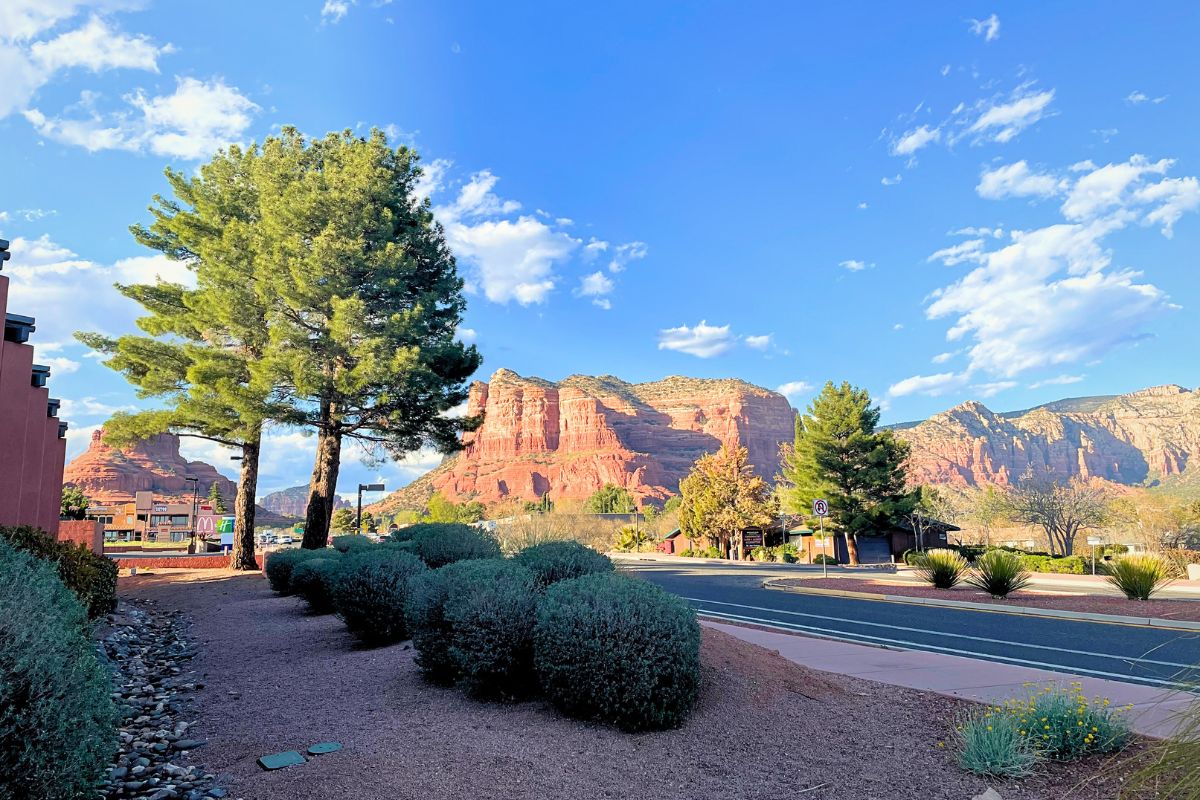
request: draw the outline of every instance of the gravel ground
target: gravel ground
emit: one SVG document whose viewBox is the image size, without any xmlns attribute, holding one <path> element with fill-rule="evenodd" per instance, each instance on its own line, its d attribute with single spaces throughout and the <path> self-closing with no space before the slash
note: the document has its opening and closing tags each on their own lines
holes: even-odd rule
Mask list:
<svg viewBox="0 0 1200 800">
<path fill-rule="evenodd" d="M 1200 621 L 1200 601 L 1178 600 L 1156 600 L 1140 601 L 1105 595 L 1076 595 L 1022 590 L 1011 595 L 1009 599 L 996 599 L 970 586 L 962 585 L 946 590 L 877 578 L 782 578 L 772 583 L 809 588 L 819 588 L 953 600 L 1001 605 L 1036 607 L 1062 610 L 1193 621 Z"/>
<path fill-rule="evenodd" d="M 956 768 L 951 745 L 940 746 L 967 705 L 943 697 L 848 679 L 803 668 L 773 653 L 710 630 L 704 630 L 702 698 L 688 723 L 681 730 L 637 735 L 563 718 L 542 702 L 506 705 L 473 702 L 454 690 L 431 687 L 421 680 L 407 644 L 372 650 L 359 648 L 336 618 L 305 616 L 300 600 L 273 596 L 262 577 L 211 570 L 121 578 L 121 595 L 154 600 L 192 617 L 191 633 L 199 650 L 193 664 L 205 684 L 195 693 L 198 721 L 187 734 L 208 740 L 207 746 L 189 754 L 193 762 L 218 775 L 231 796 L 252 800 L 293 800 L 344 797 L 372 800 L 467 798 L 515 800 L 527 798 L 705 798 L 802 798 L 806 800 L 892 800 L 953 798 L 967 800 L 985 791 L 987 783 Z M 993 783 L 1003 798 L 1113 798 L 1116 790 L 1111 766 L 1097 761 L 1051 766 L 1033 780 Z M 341 741 L 346 749 L 283 770 L 266 773 L 254 763 L 258 756 L 327 740 Z"/>
</svg>

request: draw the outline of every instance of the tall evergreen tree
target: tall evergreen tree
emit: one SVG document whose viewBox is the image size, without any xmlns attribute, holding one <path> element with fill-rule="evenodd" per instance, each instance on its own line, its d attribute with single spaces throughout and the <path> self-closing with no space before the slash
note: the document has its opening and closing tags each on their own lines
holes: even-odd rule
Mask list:
<svg viewBox="0 0 1200 800">
<path fill-rule="evenodd" d="M 211 485 L 207 496 L 212 505 L 215 512 L 220 514 L 224 514 L 228 511 L 218 483 L 215 480 Z"/>
<path fill-rule="evenodd" d="M 265 243 L 259 231 L 261 197 L 254 176 L 259 151 L 234 147 L 217 155 L 193 177 L 168 169 L 165 173 L 174 197 L 155 196 L 151 211 L 155 221 L 148 227 L 135 225 L 130 229 L 140 243 L 186 265 L 195 277 L 195 286 L 164 282 L 116 286 L 121 293 L 139 303 L 147 313 L 136 322 L 147 335 L 125 335 L 116 339 L 92 333 L 76 334 L 80 340 L 110 357 L 105 363 L 138 387 L 138 396 L 162 400 L 167 408 L 114 416 L 106 425 L 106 438 L 117 444 L 165 432 L 201 438 L 241 449 L 241 469 L 234 509 L 236 519 L 232 565 L 238 569 L 254 569 L 254 505 L 262 431 L 265 422 L 288 411 L 265 366 L 270 347 L 264 294 L 255 270 Z"/>
<path fill-rule="evenodd" d="M 804 415 L 796 417 L 794 444 L 783 449 L 782 485 L 780 492 L 786 508 L 793 513 L 810 514 L 812 501 L 821 497 L 829 502 L 831 525 L 844 535 L 850 563 L 859 564 L 856 536 L 883 530 L 892 519 L 909 513 L 918 498 L 905 487 L 905 466 L 910 448 L 889 430 L 877 430 L 880 411 L 872 403 L 868 392 L 844 382 L 838 387 L 829 381 Z"/>
<path fill-rule="evenodd" d="M 446 415 L 467 398 L 466 381 L 481 363 L 477 350 L 454 339 L 465 304 L 455 262 L 426 202 L 415 193 L 420 174 L 415 153 L 405 148 L 391 149 L 380 130 L 361 140 L 345 132 L 310 141 L 291 128 L 282 134 L 263 143 L 259 186 L 264 198 L 258 225 L 271 244 L 255 271 L 271 292 L 271 356 L 266 363 L 292 393 L 302 414 L 291 420 L 314 428 L 317 435 L 317 452 L 311 479 L 303 545 L 308 548 L 323 547 L 327 540 L 344 439 L 356 440 L 376 453 L 399 457 L 427 445 L 446 452 L 459 447 L 459 434 L 479 421 Z"/>
</svg>

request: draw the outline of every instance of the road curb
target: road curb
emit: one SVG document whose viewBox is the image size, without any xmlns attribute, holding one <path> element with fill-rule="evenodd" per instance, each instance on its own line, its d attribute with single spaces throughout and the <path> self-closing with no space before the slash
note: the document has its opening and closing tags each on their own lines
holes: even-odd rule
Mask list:
<svg viewBox="0 0 1200 800">
<path fill-rule="evenodd" d="M 931 606 L 998 613 L 1106 623 L 1179 630 L 1200 631 L 1200 622 L 1144 617 L 1138 617 L 1020 606 L 1000 606 L 991 604 L 852 591 L 832 589 L 797 587 L 776 582 L 784 579 L 773 578 L 763 581 L 763 587 L 770 590 L 822 596 L 842 597 L 863 600 Z"/>
</svg>

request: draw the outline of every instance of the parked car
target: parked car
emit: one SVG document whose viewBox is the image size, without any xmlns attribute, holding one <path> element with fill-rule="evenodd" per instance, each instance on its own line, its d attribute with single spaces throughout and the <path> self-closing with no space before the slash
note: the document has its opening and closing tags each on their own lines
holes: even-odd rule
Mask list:
<svg viewBox="0 0 1200 800">
<path fill-rule="evenodd" d="M 291 535 L 286 535 L 279 538 L 279 544 L 293 544 L 295 540 Z"/>
</svg>

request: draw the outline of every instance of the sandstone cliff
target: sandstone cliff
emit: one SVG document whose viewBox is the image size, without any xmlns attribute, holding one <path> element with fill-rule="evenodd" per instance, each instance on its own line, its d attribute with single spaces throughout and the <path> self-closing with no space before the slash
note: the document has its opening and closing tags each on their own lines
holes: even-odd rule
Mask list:
<svg viewBox="0 0 1200 800">
<path fill-rule="evenodd" d="M 761 475 L 770 479 L 777 473 L 779 445 L 793 437 L 793 411 L 783 396 L 738 380 L 713 380 L 672 377 L 651 383 L 630 384 L 611 376 L 572 376 L 555 383 L 499 369 L 487 383 L 477 382 L 470 388 L 469 414 L 484 414 L 483 427 L 464 436 L 464 450 L 426 476 L 375 506 L 383 510 L 420 506 L 434 490 L 454 500 L 475 499 L 487 503 L 511 499 L 533 500 L 548 492 L 554 500 L 584 499 L 608 482 L 623 487 L 642 500 L 660 501 L 672 495 L 696 458 L 727 443 L 747 447 L 750 461 Z"/>
<path fill-rule="evenodd" d="M 300 485 L 268 494 L 258 499 L 259 505 L 266 510 L 287 518 L 302 519 L 306 516 L 309 493 L 309 487 L 305 485 Z M 335 499 L 335 509 L 352 506 L 349 502 L 339 496 Z"/>
<path fill-rule="evenodd" d="M 1066 400 L 1022 412 L 999 414 L 971 400 L 911 427 L 898 426 L 897 434 L 911 443 L 910 482 L 966 486 L 1012 483 L 1031 467 L 1038 470 L 1048 469 L 1059 478 L 1098 478 L 1124 485 L 1153 485 L 1191 480 L 1200 469 L 1200 392 L 1173 385 L 1154 387 L 1120 396 Z"/>
</svg>

